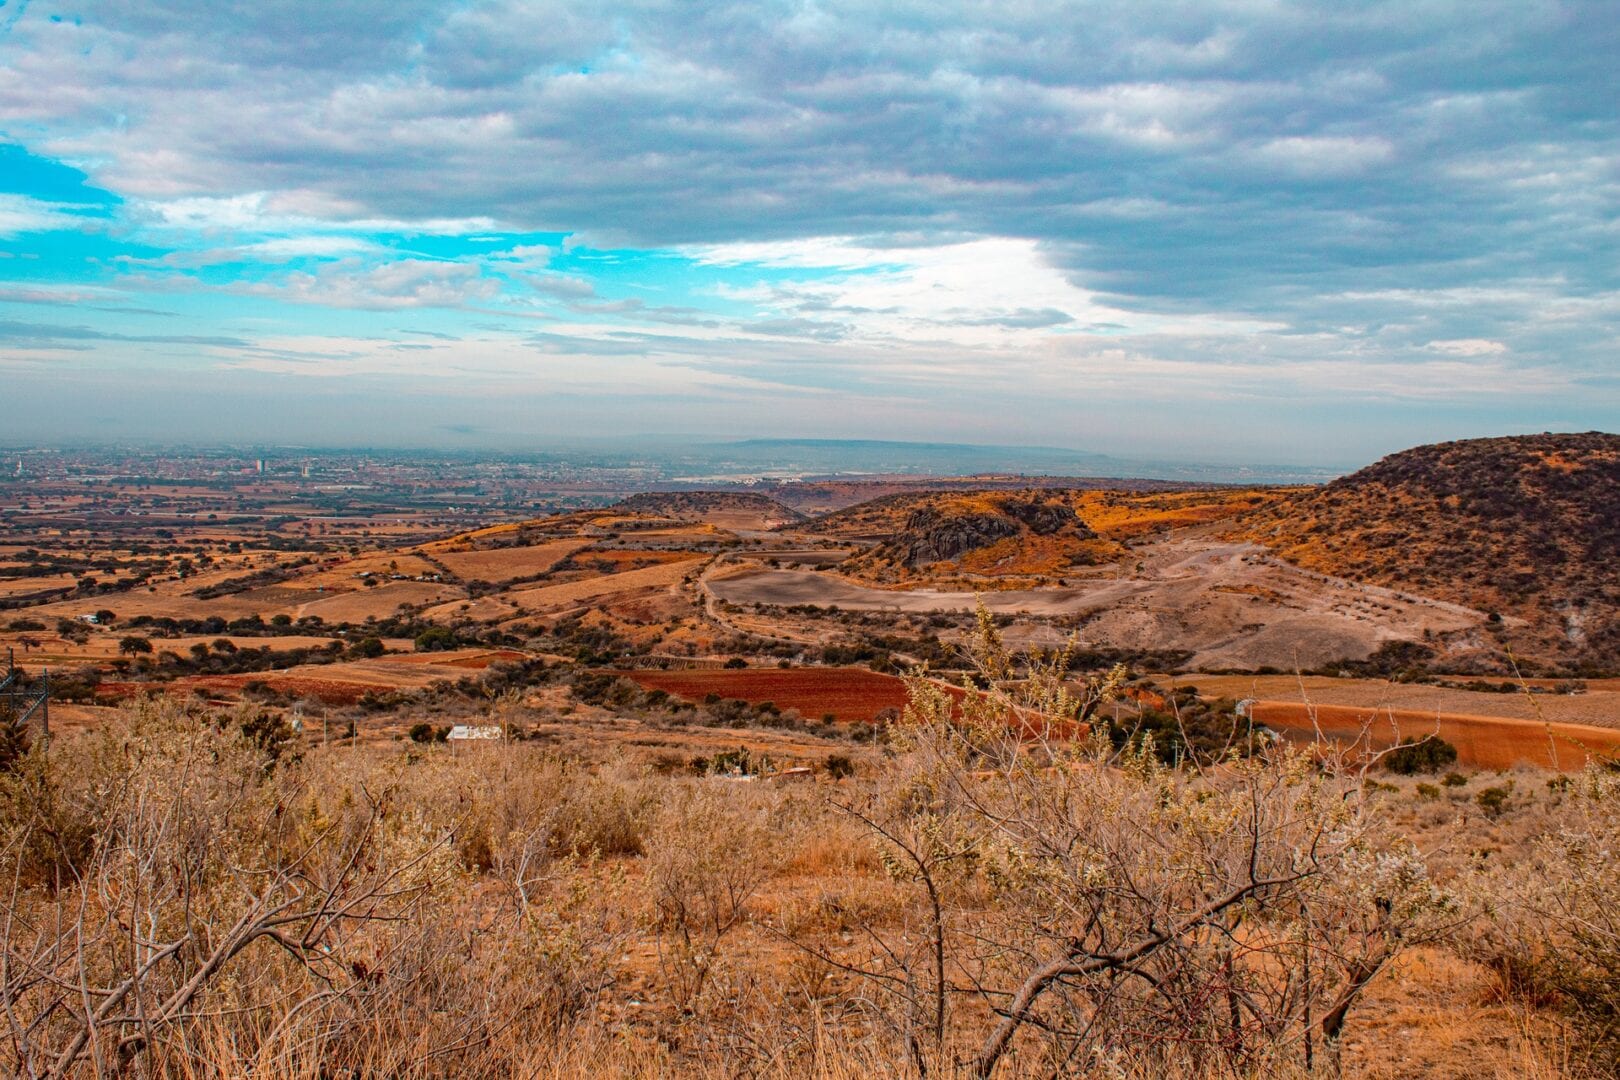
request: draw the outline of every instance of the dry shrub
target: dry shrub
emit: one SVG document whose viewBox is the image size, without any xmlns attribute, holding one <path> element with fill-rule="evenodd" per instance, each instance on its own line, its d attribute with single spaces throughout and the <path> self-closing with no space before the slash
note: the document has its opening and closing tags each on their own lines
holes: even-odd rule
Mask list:
<svg viewBox="0 0 1620 1080">
<path fill-rule="evenodd" d="M 759 888 L 778 870 L 782 857 L 783 795 L 760 785 L 712 778 L 677 782 L 660 806 L 645 870 L 645 887 L 657 913 L 663 971 L 676 1004 L 682 1013 L 693 1013 L 720 957 L 721 942 L 739 923 Z"/>
<path fill-rule="evenodd" d="M 872 797 L 848 809 L 880 839 L 890 876 L 913 890 L 914 910 L 898 927 L 862 926 L 876 947 L 848 962 L 868 980 L 879 1016 L 922 1073 L 964 1064 L 972 1075 L 989 1076 L 1010 1060 L 1016 1070 L 1245 1074 L 1303 1069 L 1336 1056 L 1350 1010 L 1368 983 L 1403 947 L 1445 935 L 1457 917 L 1454 901 L 1430 882 L 1424 862 L 1410 845 L 1376 833 L 1362 774 L 1323 768 L 1320 756 L 1282 746 L 1208 768 L 1166 766 L 1148 742 L 1115 750 L 1101 734 L 1083 743 L 1043 740 L 1042 731 L 1071 731 L 1117 683 L 1111 676 L 1075 691 L 1062 655 L 1016 666 L 981 610 L 978 676 L 991 689 L 954 699 L 936 684 L 918 679 L 893 743 L 900 754 Z"/>
<path fill-rule="evenodd" d="M 831 812 L 826 805 L 817 805 L 811 818 L 794 830 L 794 842 L 785 867 L 789 872 L 810 877 L 843 879 L 883 874 L 883 864 L 869 830 L 847 815 Z"/>
<path fill-rule="evenodd" d="M 1558 1041 L 1540 1012 L 1504 1053 L 1503 1075 L 1598 1076 L 1613 1062 L 1582 1057 L 1613 1032 L 1616 886 L 1603 853 L 1620 849 L 1614 776 L 1594 772 L 1563 789 L 1524 776 L 1513 812 L 1489 821 L 1466 798 L 1423 801 L 1374 793 L 1330 758 L 1278 750 L 1200 768 L 1165 766 L 1150 747 L 1042 740 L 1106 693 L 1106 679 L 1073 698 L 987 641 L 986 691 L 957 703 L 923 681 L 880 762 L 841 783 L 792 786 L 652 775 L 625 764 L 594 769 L 536 746 L 332 748 L 270 762 L 263 743 L 234 722 L 174 705 L 138 705 L 120 722 L 29 755 L 0 785 L 0 872 L 4 872 L 4 1062 L 19 1074 L 329 1077 L 878 1076 L 1284 1077 L 1331 1070 L 1360 993 L 1407 947 L 1447 936 L 1459 911 L 1401 831 L 1441 832 L 1448 815 L 1465 841 L 1437 862 L 1454 867 L 1490 848 L 1507 869 L 1456 883 L 1493 904 L 1475 947 L 1545 1001 L 1581 1012 L 1580 1036 Z"/>
<path fill-rule="evenodd" d="M 620 875 L 589 860 L 527 845 L 572 806 L 577 820 L 592 824 L 595 787 L 582 778 L 548 789 L 512 770 L 483 785 L 473 763 L 338 751 L 271 767 L 262 743 L 240 728 L 170 704 L 144 704 L 94 735 L 61 742 L 4 782 L 0 866 L 8 883 L 0 978 L 17 1072 L 58 1076 L 125 1071 L 141 1062 L 159 1075 L 505 1075 L 514 1037 L 556 1040 L 610 980 L 626 907 Z M 505 894 L 489 896 L 464 867 L 467 835 L 485 835 L 491 868 L 508 870 Z"/>
<path fill-rule="evenodd" d="M 1490 916 L 1473 943 L 1475 954 L 1498 974 L 1505 994 L 1532 1006 L 1560 1004 L 1578 1025 L 1591 1061 L 1583 1066 L 1598 1076 L 1620 1068 L 1620 873 L 1616 872 L 1615 853 L 1620 851 L 1620 774 L 1593 766 L 1561 790 L 1559 819 L 1536 838 L 1527 854 L 1508 865 L 1498 865 L 1475 881 L 1480 893 L 1491 900 Z"/>
</svg>

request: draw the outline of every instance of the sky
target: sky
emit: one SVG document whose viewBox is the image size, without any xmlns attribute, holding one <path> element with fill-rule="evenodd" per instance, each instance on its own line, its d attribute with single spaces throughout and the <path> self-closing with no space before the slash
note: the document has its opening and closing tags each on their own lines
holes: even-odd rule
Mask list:
<svg viewBox="0 0 1620 1080">
<path fill-rule="evenodd" d="M 1620 429 L 1620 9 L 1610 0 L 1109 2 L 703 3 L 333 0 L 304 5 L 247 0 L 0 0 L 0 388 L 0 444 L 94 439 L 523 449 L 563 438 L 665 434 L 904 439 L 1055 446 L 1169 459 L 1354 465 L 1423 441 L 1532 431 Z"/>
</svg>

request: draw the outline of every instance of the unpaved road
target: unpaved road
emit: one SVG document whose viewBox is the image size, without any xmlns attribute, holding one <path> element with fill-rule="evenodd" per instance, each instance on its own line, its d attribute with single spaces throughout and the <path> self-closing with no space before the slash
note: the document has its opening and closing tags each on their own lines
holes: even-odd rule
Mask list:
<svg viewBox="0 0 1620 1080">
<path fill-rule="evenodd" d="M 1258 545 L 1177 539 L 1139 548 L 1136 563 L 1121 566 L 1118 576 L 1095 579 L 1064 588 L 986 592 L 981 597 L 992 612 L 1038 616 L 1086 615 L 1083 636 L 1088 643 L 1129 648 L 1187 649 L 1194 652 L 1193 666 L 1204 668 L 1274 666 L 1287 670 L 1314 667 L 1336 659 L 1366 657 L 1384 641 L 1474 631 L 1485 625 L 1483 612 L 1312 573 L 1279 561 Z M 978 597 L 968 592 L 875 589 L 834 573 L 743 566 L 706 576 L 702 585 L 714 597 L 737 604 L 812 605 L 852 610 L 915 613 L 972 609 Z"/>
</svg>

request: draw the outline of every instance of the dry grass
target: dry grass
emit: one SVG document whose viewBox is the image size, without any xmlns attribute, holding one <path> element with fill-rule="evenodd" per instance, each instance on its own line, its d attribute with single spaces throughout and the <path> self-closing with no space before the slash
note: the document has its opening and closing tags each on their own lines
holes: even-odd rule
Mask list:
<svg viewBox="0 0 1620 1080">
<path fill-rule="evenodd" d="M 336 746 L 274 761 L 238 725 L 252 717 L 147 703 L 92 733 L 67 737 L 0 779 L 0 869 L 7 884 L 4 985 L 15 1026 L 0 1059 L 44 1070 L 85 1026 L 84 986 L 95 1003 L 161 941 L 188 943 L 143 975 L 132 1007 L 107 1013 L 65 1075 L 478 1077 L 732 1076 L 844 1078 L 915 1074 L 921 1052 L 935 1075 L 958 1075 L 996 1020 L 970 986 L 979 977 L 995 985 L 1046 952 L 1077 896 L 1093 895 L 1121 919 L 1133 890 L 1167 889 L 1145 911 L 1196 899 L 1234 869 L 1247 807 L 1288 838 L 1319 828 L 1326 876 L 1294 898 L 1321 912 L 1317 979 L 1328 979 L 1355 940 L 1379 941 L 1377 897 L 1405 912 L 1402 942 L 1350 1013 L 1340 1062 L 1346 1076 L 1598 1078 L 1590 1042 L 1567 1026 L 1558 997 L 1505 996 L 1489 958 L 1540 933 L 1547 892 L 1514 893 L 1470 854 L 1485 845 L 1510 862 L 1539 851 L 1546 886 L 1568 879 L 1569 843 L 1541 841 L 1559 825 L 1612 829 L 1612 785 L 1580 798 L 1528 772 L 1505 813 L 1482 824 L 1399 786 L 1344 810 L 1359 789 L 1321 786 L 1301 759 L 1192 776 L 1125 759 L 1102 769 L 1078 754 L 1035 768 L 996 759 L 982 732 L 972 735 L 973 769 L 953 772 L 954 745 L 910 734 L 852 780 L 793 785 L 655 774 L 628 750 L 595 765 L 526 743 L 469 748 Z M 1248 1063 L 1160 1036 L 1203 1019 L 1154 1009 L 1155 996 L 1120 985 L 1098 1001 L 1099 1038 L 1081 1057 L 1052 1059 L 1062 1041 L 1026 1032 L 995 1076 L 1227 1077 L 1304 1076 L 1297 1042 L 1257 1051 Z M 1188 940 L 1148 970 L 1185 1007 L 1200 999 L 1165 979 L 1204 979 L 1228 940 L 1242 941 L 1257 995 L 1294 917 L 1259 901 L 1221 935 Z M 919 866 L 930 867 L 944 907 L 953 991 L 940 1049 L 919 1043 L 905 987 L 927 990 L 931 907 Z M 318 911 L 231 955 L 177 1011 L 174 996 L 266 890 Z M 1449 900 L 1443 926 L 1413 915 L 1431 876 Z M 1407 836 L 1435 854 L 1423 870 L 1404 846 Z M 1116 1018 L 1147 1036 L 1107 1035 Z M 1600 866 L 1578 880 L 1606 889 Z"/>
<path fill-rule="evenodd" d="M 572 606 L 616 594 L 646 589 L 662 589 L 679 583 L 701 556 L 695 556 L 681 561 L 556 585 L 511 590 L 502 596 L 526 611 L 543 611 Z"/>
<path fill-rule="evenodd" d="M 464 550 L 449 548 L 436 550 L 433 556 L 459 578 L 498 582 L 541 574 L 587 545 L 587 541 L 558 541 L 541 545 Z"/>
<path fill-rule="evenodd" d="M 316 615 L 330 623 L 363 622 L 368 618 L 385 618 L 396 614 L 401 607 L 437 603 L 456 593 L 452 587 L 432 583 L 399 581 L 368 588 L 363 588 L 302 604 L 297 609 L 297 616 Z"/>
</svg>

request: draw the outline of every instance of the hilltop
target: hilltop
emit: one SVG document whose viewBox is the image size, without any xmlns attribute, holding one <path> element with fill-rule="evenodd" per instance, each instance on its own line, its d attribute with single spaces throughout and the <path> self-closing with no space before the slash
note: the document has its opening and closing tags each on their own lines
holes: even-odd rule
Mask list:
<svg viewBox="0 0 1620 1080">
<path fill-rule="evenodd" d="M 1308 569 L 1451 601 L 1493 613 L 1488 644 L 1529 655 L 1606 669 L 1620 667 L 1620 578 L 1615 569 L 1620 552 L 1620 435 L 1591 432 L 1478 439 L 1423 446 L 1393 454 L 1364 469 L 1262 509 L 1242 520 L 1234 534 L 1265 544 L 1283 558 Z"/>
<path fill-rule="evenodd" d="M 815 518 L 799 527 L 807 533 L 872 544 L 846 564 L 846 570 L 859 576 L 892 583 L 936 583 L 954 578 L 987 579 L 1028 584 L 1124 559 L 1135 541 L 1176 528 L 1197 526 L 1241 514 L 1281 496 L 1273 492 L 1226 489 L 1146 493 L 1094 490 L 1028 488 L 1011 490 L 943 491 L 893 494 Z"/>
</svg>

